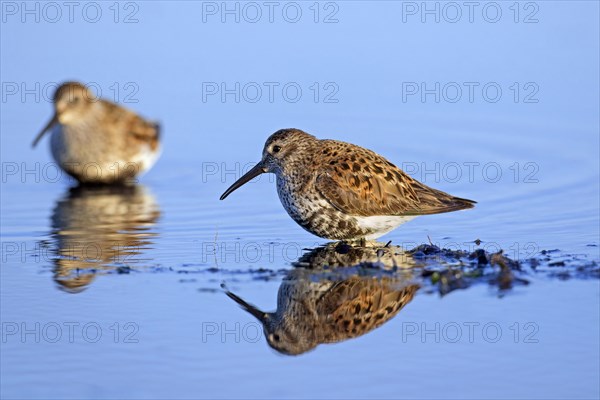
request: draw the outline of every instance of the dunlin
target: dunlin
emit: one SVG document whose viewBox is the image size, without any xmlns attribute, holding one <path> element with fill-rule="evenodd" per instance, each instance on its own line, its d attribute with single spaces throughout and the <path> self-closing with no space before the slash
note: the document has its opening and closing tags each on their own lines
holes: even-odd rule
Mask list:
<svg viewBox="0 0 600 400">
<path fill-rule="evenodd" d="M 323 343 L 333 343 L 361 336 L 375 329 L 391 319 L 407 304 L 411 301 L 419 286 L 398 276 L 364 276 L 359 272 L 351 276 L 341 273 L 337 275 L 331 270 L 317 272 L 299 268 L 290 271 L 279 288 L 277 299 L 277 309 L 274 313 L 262 311 L 226 289 L 227 295 L 262 323 L 268 345 L 282 354 L 297 355 L 308 351 Z"/>
<path fill-rule="evenodd" d="M 253 178 L 263 173 L 275 173 L 279 197 L 288 214 L 302 227 L 313 234 L 327 239 L 352 241 L 363 239 L 376 239 L 416 216 L 454 211 L 474 207 L 474 201 L 456 197 L 429 187 L 415 180 L 393 164 L 374 152 L 353 144 L 332 140 L 321 140 L 298 129 L 282 129 L 271 135 L 265 143 L 261 161 L 224 192 L 221 200 Z"/>
<path fill-rule="evenodd" d="M 121 183 L 129 181 L 150 168 L 158 157 L 160 149 L 159 143 L 160 129 L 157 123 L 147 121 L 135 113 L 115 103 L 98 98 L 85 86 L 76 82 L 66 82 L 57 88 L 53 98 L 55 112 L 52 118 L 34 140 L 32 147 L 36 145 L 46 132 L 51 131 L 51 151 L 54 158 L 63 170 L 82 183 L 95 183 L 102 184 Z"/>
</svg>

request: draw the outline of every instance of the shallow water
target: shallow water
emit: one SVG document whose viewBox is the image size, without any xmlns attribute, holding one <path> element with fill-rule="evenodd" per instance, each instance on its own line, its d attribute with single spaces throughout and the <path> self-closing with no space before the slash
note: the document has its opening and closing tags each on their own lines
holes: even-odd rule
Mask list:
<svg viewBox="0 0 600 400">
<path fill-rule="evenodd" d="M 522 2 L 517 24 L 509 3 L 501 3 L 503 17 L 495 24 L 474 13 L 475 20 L 449 23 L 441 15 L 439 23 L 411 14 L 413 2 L 321 2 L 317 24 L 310 3 L 300 3 L 303 19 L 293 24 L 274 14 L 274 22 L 222 19 L 209 2 L 133 2 L 133 9 L 122 3 L 117 21 L 109 3 L 101 3 L 103 18 L 92 24 L 76 13 L 72 24 L 64 17 L 54 24 L 42 13 L 39 22 L 8 13 L 2 23 L 1 208 L 2 258 L 0 304 L 2 325 L 1 388 L 2 398 L 231 398 L 235 397 L 286 398 L 326 397 L 333 398 L 598 398 L 600 394 L 600 289 L 598 279 L 577 273 L 576 266 L 600 261 L 598 74 L 598 3 L 535 2 L 537 23 L 522 23 L 534 9 Z M 315 291 L 332 282 L 342 285 L 354 276 L 386 283 L 388 270 L 353 270 L 342 277 L 293 279 L 294 263 L 309 250 L 328 243 L 302 230 L 286 215 L 277 197 L 272 176 L 263 176 L 220 202 L 217 197 L 259 158 L 264 140 L 274 130 L 292 125 L 321 137 L 343 140 L 373 149 L 429 185 L 479 202 L 473 210 L 417 218 L 380 239 L 409 249 L 429 241 L 441 247 L 471 251 L 478 247 L 493 252 L 502 249 L 513 259 L 543 258 L 547 250 L 554 261 L 565 255 L 566 265 L 520 273 L 530 283 L 502 292 L 485 281 L 443 296 L 407 269 L 392 272 L 393 282 L 387 290 L 402 290 L 416 281 L 423 286 L 388 322 L 359 337 L 319 346 L 299 356 L 282 356 L 267 345 L 259 323 L 224 294 L 220 284 L 261 309 L 275 311 L 279 286 L 292 282 Z M 102 93 L 164 124 L 164 153 L 155 167 L 132 190 L 78 189 L 66 177 L 57 177 L 45 140 L 33 152 L 29 145 L 52 111 L 43 89 L 68 78 L 94 83 Z M 406 94 L 414 82 L 432 87 L 458 82 L 466 90 L 453 104 L 451 92 L 421 96 Z M 250 92 L 221 96 L 209 94 L 214 84 L 263 86 L 263 98 L 253 103 Z M 496 83 L 503 91 L 497 103 L 487 100 L 479 93 L 469 102 L 465 82 Z M 271 103 L 264 82 L 300 85 L 303 94 L 296 103 L 277 92 Z M 334 10 L 338 22 L 322 23 Z M 135 10 L 136 23 L 122 23 Z M 516 103 L 514 82 L 520 89 Z M 315 81 L 320 91 L 315 102 Z"/>
</svg>

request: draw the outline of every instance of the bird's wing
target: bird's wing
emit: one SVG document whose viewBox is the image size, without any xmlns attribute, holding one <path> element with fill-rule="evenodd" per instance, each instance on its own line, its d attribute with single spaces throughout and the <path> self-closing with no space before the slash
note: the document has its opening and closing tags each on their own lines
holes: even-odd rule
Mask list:
<svg viewBox="0 0 600 400">
<path fill-rule="evenodd" d="M 362 216 L 391 215 L 401 216 L 431 214 L 453 211 L 473 207 L 473 201 L 455 197 L 427 186 L 415 180 L 384 158 L 369 150 L 339 142 L 333 142 L 332 146 L 339 149 L 329 153 L 329 160 L 317 174 L 315 181 L 315 187 L 325 199 L 337 209 L 349 215 Z"/>
<path fill-rule="evenodd" d="M 155 122 L 150 122 L 132 111 L 111 102 L 104 101 L 108 109 L 107 114 L 108 118 L 114 120 L 127 134 L 133 140 L 149 144 L 153 151 L 158 146 L 160 137 L 160 125 Z"/>
<path fill-rule="evenodd" d="M 332 286 L 316 303 L 317 314 L 326 319 L 324 326 L 329 327 L 323 331 L 324 337 L 320 338 L 325 342 L 332 342 L 362 335 L 379 326 L 395 316 L 403 307 L 411 301 L 420 286 L 414 284 L 399 286 L 400 282 L 390 278 L 369 278 L 354 276 Z"/>
</svg>

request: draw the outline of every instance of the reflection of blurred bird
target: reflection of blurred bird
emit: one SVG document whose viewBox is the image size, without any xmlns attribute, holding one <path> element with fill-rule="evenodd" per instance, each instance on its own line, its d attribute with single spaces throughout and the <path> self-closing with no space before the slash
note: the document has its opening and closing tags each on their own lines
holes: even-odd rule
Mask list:
<svg viewBox="0 0 600 400">
<path fill-rule="evenodd" d="M 160 214 L 159 208 L 153 197 L 140 185 L 120 187 L 78 187 L 70 189 L 67 196 L 58 201 L 52 216 L 53 235 L 57 246 L 57 258 L 55 259 L 54 278 L 61 288 L 70 292 L 79 292 L 86 288 L 98 273 L 118 270 L 132 263 L 138 263 L 146 261 L 139 257 L 152 243 L 152 238 L 156 235 L 151 230 Z"/>
<path fill-rule="evenodd" d="M 125 182 L 148 170 L 159 156 L 159 128 L 158 124 L 147 121 L 135 113 L 107 100 L 100 100 L 85 86 L 76 82 L 66 82 L 57 89 L 54 95 L 55 114 L 32 143 L 34 147 L 47 131 L 51 131 L 51 150 L 54 158 L 63 170 L 82 183 L 110 183 Z"/>
<path fill-rule="evenodd" d="M 290 355 L 297 355 L 310 350 L 322 343 L 333 343 L 360 336 L 380 326 L 395 316 L 413 297 L 419 286 L 402 274 L 394 274 L 384 271 L 378 274 L 377 269 L 359 267 L 349 270 L 344 269 L 315 271 L 301 268 L 292 269 L 279 288 L 276 312 L 265 313 L 227 290 L 227 295 L 260 321 L 263 325 L 268 344 L 279 352 Z"/>
<path fill-rule="evenodd" d="M 282 129 L 271 135 L 265 143 L 261 161 L 224 192 L 221 200 L 253 178 L 263 173 L 274 173 L 277 178 L 277 188 L 280 199 L 288 214 L 303 228 L 318 236 L 335 240 L 375 239 L 392 230 L 415 216 L 448 212 L 474 207 L 474 201 L 456 197 L 429 187 L 415 180 L 381 156 L 376 153 L 353 144 L 331 140 L 320 140 L 309 134 L 297 129 Z"/>
</svg>

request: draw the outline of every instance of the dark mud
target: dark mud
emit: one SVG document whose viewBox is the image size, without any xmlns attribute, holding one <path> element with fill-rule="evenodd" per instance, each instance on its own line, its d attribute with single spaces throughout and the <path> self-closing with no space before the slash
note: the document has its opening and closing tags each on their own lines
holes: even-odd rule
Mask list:
<svg viewBox="0 0 600 400">
<path fill-rule="evenodd" d="M 347 275 L 362 275 L 366 273 L 376 276 L 387 276 L 400 273 L 421 284 L 425 292 L 436 292 L 443 296 L 457 289 L 465 289 L 478 284 L 486 284 L 497 289 L 501 293 L 506 293 L 516 286 L 528 286 L 532 277 L 544 277 L 550 279 L 600 279 L 600 266 L 596 260 L 591 260 L 583 255 L 565 253 L 559 250 L 542 250 L 538 256 L 522 260 L 516 260 L 509 257 L 502 251 L 491 253 L 479 248 L 472 252 L 442 248 L 429 244 L 423 244 L 409 250 L 396 246 L 390 245 L 370 247 L 358 247 L 340 243 L 332 243 L 327 245 L 310 250 L 292 264 L 295 269 L 305 269 L 320 273 L 323 278 L 332 273 Z M 279 279 L 289 274 L 289 269 L 252 268 L 231 270 L 212 268 L 194 271 L 202 273 L 210 272 L 224 274 L 226 279 L 234 282 L 245 276 L 251 276 L 251 280 L 268 280 Z M 192 271 L 179 270 L 178 273 L 188 273 Z"/>
</svg>

